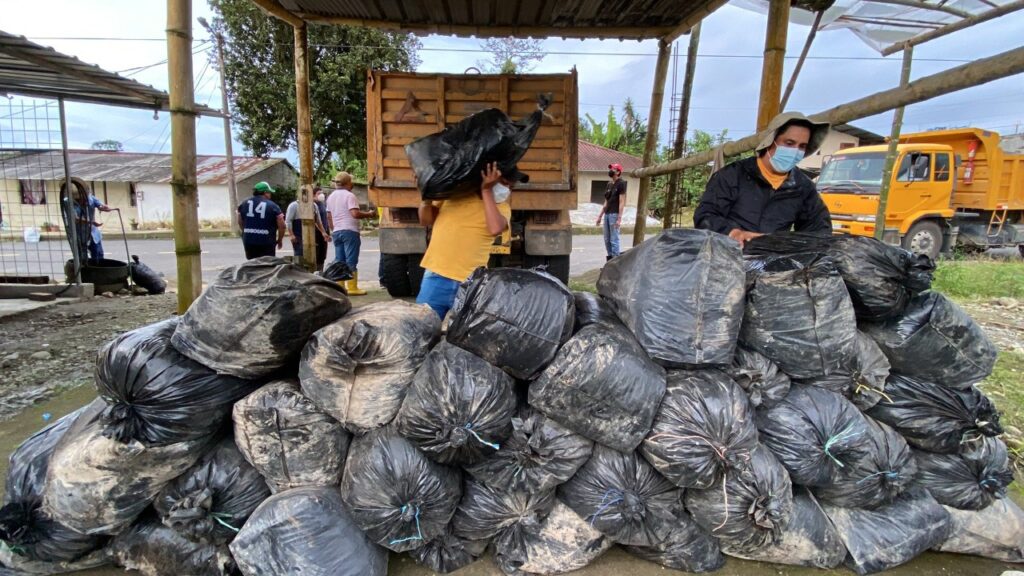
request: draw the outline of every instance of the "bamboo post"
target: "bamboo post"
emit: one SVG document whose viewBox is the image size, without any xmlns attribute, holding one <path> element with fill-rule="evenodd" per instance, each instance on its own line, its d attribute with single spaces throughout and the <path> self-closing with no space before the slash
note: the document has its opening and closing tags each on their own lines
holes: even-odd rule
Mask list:
<svg viewBox="0 0 1024 576">
<path fill-rule="evenodd" d="M 879 193 L 878 205 L 875 220 L 875 229 L 874 236 L 878 241 L 883 241 L 886 225 L 886 208 L 891 186 L 892 176 L 897 156 L 899 138 L 902 126 L 905 106 L 898 106 L 894 112 L 886 158 L 883 171 L 881 187 Z M 909 85 L 912 60 L 913 47 L 908 45 L 904 48 L 900 84 L 900 88 L 905 88 Z"/>
<path fill-rule="evenodd" d="M 815 38 L 817 30 L 823 17 L 824 11 L 822 10 L 817 12 L 805 43 L 795 67 L 789 80 L 779 106 L 780 111 L 784 110 L 792 93 L 807 56 Z"/>
<path fill-rule="evenodd" d="M 762 130 L 780 111 L 781 86 L 786 46 L 790 8 L 789 0 L 770 0 L 766 32 L 760 91 L 760 98 L 757 122 L 757 131 Z"/>
<path fill-rule="evenodd" d="M 648 122 L 643 160 L 645 166 L 650 164 L 654 159 L 658 142 L 658 131 L 664 95 L 664 87 L 667 75 L 671 53 L 671 43 L 659 39 L 659 50 L 652 90 L 651 107 Z M 640 179 L 637 203 L 637 214 L 633 237 L 633 247 L 644 241 L 647 211 L 647 204 L 651 180 L 650 176 Z"/>
<path fill-rule="evenodd" d="M 700 35 L 701 26 L 699 22 L 691 29 L 684 75 L 684 81 L 675 142 L 673 144 L 673 157 L 680 157 L 684 150 L 686 142 L 686 134 L 688 130 L 688 115 L 690 107 Z M 679 196 L 682 174 L 678 172 L 673 172 L 670 177 L 666 202 L 663 228 L 667 229 L 673 226 L 676 208 L 676 201 Z M 681 206 L 689 206 L 689 197 L 683 199 Z"/>
<path fill-rule="evenodd" d="M 298 216 L 302 222 L 303 265 L 312 272 L 316 267 L 316 256 L 314 214 L 312 187 L 314 178 L 313 169 L 313 151 L 309 89 L 308 36 L 306 23 L 294 26 L 294 60 L 295 72 L 297 128 L 300 170 L 300 187 L 297 198 L 299 211 Z"/>
<path fill-rule="evenodd" d="M 196 150 L 196 137 L 192 57 L 191 14 L 191 0 L 167 0 L 167 39 L 169 86 L 169 106 L 171 117 L 172 169 L 170 185 L 173 193 L 172 213 L 173 217 L 178 288 L 178 312 L 183 314 L 199 295 L 202 287 L 201 260 L 198 214 Z"/>
</svg>

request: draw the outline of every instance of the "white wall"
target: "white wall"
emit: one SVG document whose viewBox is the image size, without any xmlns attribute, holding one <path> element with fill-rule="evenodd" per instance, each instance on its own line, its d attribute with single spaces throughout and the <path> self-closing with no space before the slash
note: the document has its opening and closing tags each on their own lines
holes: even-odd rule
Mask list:
<svg viewBox="0 0 1024 576">
<path fill-rule="evenodd" d="M 813 155 L 804 159 L 798 165 L 803 168 L 808 168 L 821 169 L 824 157 L 832 155 L 838 152 L 843 144 L 851 144 L 856 147 L 859 143 L 859 138 L 834 130 L 830 130 L 825 140 L 819 150 Z"/>
<path fill-rule="evenodd" d="M 139 197 L 138 202 L 139 223 L 169 222 L 172 220 L 173 206 L 173 195 L 170 184 L 160 183 L 138 183 L 136 188 Z M 198 190 L 198 196 L 199 200 L 198 213 L 199 220 L 227 220 L 233 217 L 234 210 L 230 205 L 227 185 L 199 185 Z"/>
<path fill-rule="evenodd" d="M 580 205 L 591 202 L 591 189 L 593 181 L 609 181 L 607 171 L 578 171 L 577 185 L 578 203 Z M 624 175 L 623 180 L 627 182 L 626 199 L 626 205 L 630 207 L 636 207 L 637 203 L 637 196 L 639 189 L 639 179 Z"/>
</svg>

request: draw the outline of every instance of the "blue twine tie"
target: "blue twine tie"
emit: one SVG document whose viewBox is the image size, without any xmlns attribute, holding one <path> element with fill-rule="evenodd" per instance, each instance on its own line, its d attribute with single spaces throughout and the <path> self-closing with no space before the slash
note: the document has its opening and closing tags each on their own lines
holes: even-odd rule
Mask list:
<svg viewBox="0 0 1024 576">
<path fill-rule="evenodd" d="M 597 511 L 591 515 L 590 525 L 593 527 L 594 523 L 598 517 L 613 505 L 622 501 L 624 495 L 622 491 L 615 488 L 611 488 L 605 492 L 600 503 Z M 617 494 L 614 499 L 609 499 L 613 494 Z"/>
<path fill-rule="evenodd" d="M 852 438 L 858 436 L 860 432 L 855 433 L 849 436 L 846 435 L 850 427 L 848 427 L 838 434 L 829 438 L 824 446 L 824 453 L 835 462 L 840 468 L 844 468 L 845 466 L 842 462 L 835 458 L 830 452 L 831 446 L 837 441 L 848 438 Z"/>
<path fill-rule="evenodd" d="M 887 480 L 894 480 L 899 477 L 899 473 L 894 471 L 880 471 L 869 475 L 863 478 L 856 483 L 858 485 L 869 480 L 874 477 L 884 475 Z"/>
<path fill-rule="evenodd" d="M 389 544 L 393 545 L 415 540 L 423 540 L 420 525 L 420 510 L 418 506 L 416 506 L 414 516 L 417 532 L 416 536 L 411 536 L 406 538 L 391 540 Z M 408 504 L 402 506 L 400 511 L 403 515 L 408 508 Z"/>
<path fill-rule="evenodd" d="M 464 427 L 469 433 L 481 443 L 492 448 L 496 450 L 500 450 L 500 445 L 496 443 L 488 442 L 481 438 L 472 428 L 473 424 L 468 422 Z"/>
</svg>

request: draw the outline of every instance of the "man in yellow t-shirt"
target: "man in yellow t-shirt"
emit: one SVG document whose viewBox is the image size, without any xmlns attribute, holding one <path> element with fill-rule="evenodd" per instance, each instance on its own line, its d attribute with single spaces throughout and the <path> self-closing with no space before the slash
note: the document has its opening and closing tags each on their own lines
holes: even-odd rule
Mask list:
<svg viewBox="0 0 1024 576">
<path fill-rule="evenodd" d="M 511 211 L 508 201 L 512 181 L 502 175 L 493 162 L 481 173 L 483 180 L 480 192 L 433 203 L 424 201 L 419 208 L 419 220 L 425 227 L 433 227 L 430 243 L 420 264 L 425 271 L 416 303 L 429 305 L 443 320 L 453 305 L 458 287 L 476 268 L 486 265 L 495 236 L 501 235 L 509 225 Z"/>
</svg>

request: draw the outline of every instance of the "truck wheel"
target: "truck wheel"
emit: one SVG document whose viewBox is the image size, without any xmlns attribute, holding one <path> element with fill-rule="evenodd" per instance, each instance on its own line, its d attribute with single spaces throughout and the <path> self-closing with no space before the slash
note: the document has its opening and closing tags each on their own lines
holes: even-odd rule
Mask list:
<svg viewBox="0 0 1024 576">
<path fill-rule="evenodd" d="M 418 296 L 425 270 L 420 265 L 423 254 L 411 254 L 407 256 L 407 265 L 409 284 L 411 291 L 410 296 L 414 297 Z"/>
<path fill-rule="evenodd" d="M 569 255 L 547 256 L 533 256 L 527 255 L 525 261 L 525 267 L 530 268 L 534 268 L 540 266 L 546 267 L 546 271 L 567 286 L 569 282 L 569 263 L 570 259 Z"/>
<path fill-rule="evenodd" d="M 409 271 L 409 258 L 402 254 L 381 254 L 381 279 L 390 296 L 397 298 L 411 297 L 418 293 L 419 281 L 416 282 L 416 293 L 414 293 Z M 418 269 L 418 258 L 416 264 Z M 419 280 L 423 279 L 421 274 Z"/>
<path fill-rule="evenodd" d="M 915 223 L 904 237 L 902 243 L 903 248 L 914 253 L 926 255 L 933 259 L 937 258 L 940 252 L 943 241 L 942 228 L 934 221 L 925 220 L 920 222 Z"/>
</svg>

